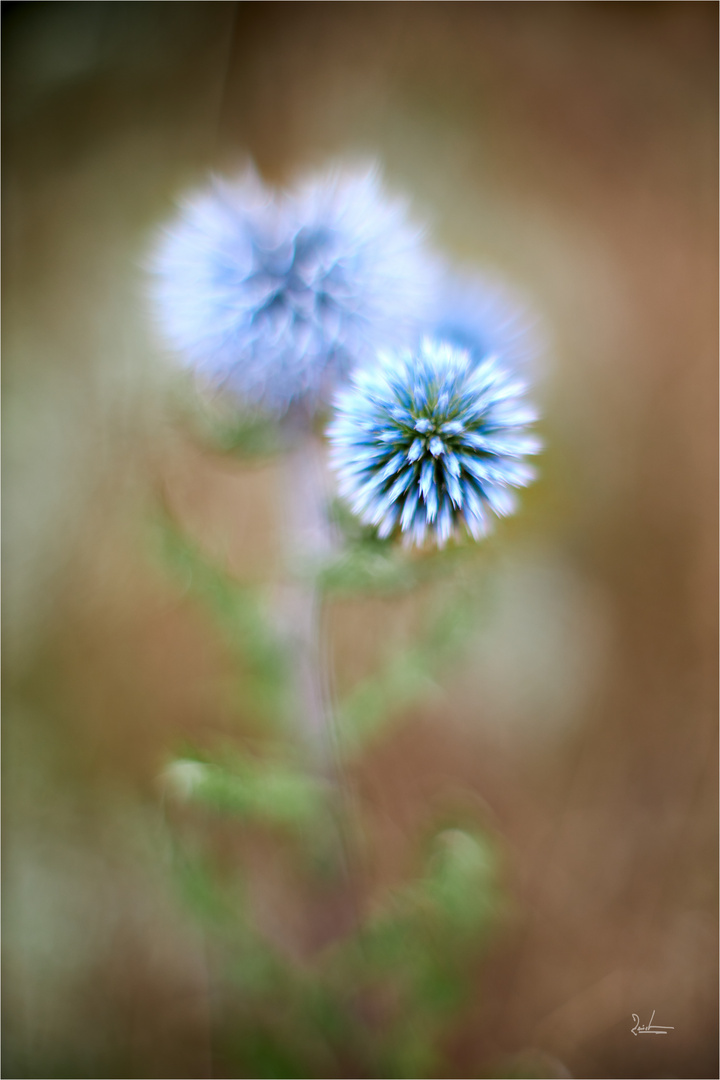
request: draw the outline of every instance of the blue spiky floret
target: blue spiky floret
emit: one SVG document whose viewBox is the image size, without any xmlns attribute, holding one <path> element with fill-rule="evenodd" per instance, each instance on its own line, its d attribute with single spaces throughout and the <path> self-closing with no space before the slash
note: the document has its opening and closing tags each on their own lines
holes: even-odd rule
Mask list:
<svg viewBox="0 0 720 1080">
<path fill-rule="evenodd" d="M 511 369 L 522 374 L 535 375 L 544 349 L 543 335 L 539 320 L 528 304 L 512 287 L 493 272 L 467 269 L 463 271 L 447 271 L 437 290 L 425 332 L 437 340 L 448 342 L 469 352 L 472 363 L 478 363 L 487 356 L 498 356 Z"/>
<path fill-rule="evenodd" d="M 420 544 L 429 536 L 442 546 L 463 527 L 477 540 L 492 528 L 493 515 L 504 516 L 516 510 L 514 489 L 529 484 L 535 472 L 524 458 L 541 450 L 540 440 L 527 429 L 538 418 L 533 407 L 526 401 L 526 383 L 491 355 L 475 364 L 467 352 L 449 344 L 425 339 L 417 351 L 383 355 L 376 365 L 355 372 L 351 387 L 338 396 L 336 416 L 329 429 L 332 463 L 338 475 L 340 491 L 363 522 L 376 527 L 381 538 L 399 529 L 407 543 Z"/>
<path fill-rule="evenodd" d="M 176 222 L 165 231 L 153 260 L 155 306 L 163 334 L 204 380 L 276 415 L 282 415 L 296 402 L 309 412 L 327 400 L 354 365 L 371 360 L 379 347 L 409 344 L 432 296 L 434 261 L 424 252 L 421 232 L 408 221 L 404 202 L 387 198 L 375 167 L 359 171 L 333 170 L 305 181 L 287 194 L 274 193 L 250 169 L 235 183 L 215 181 L 212 187 L 186 202 Z"/>
</svg>

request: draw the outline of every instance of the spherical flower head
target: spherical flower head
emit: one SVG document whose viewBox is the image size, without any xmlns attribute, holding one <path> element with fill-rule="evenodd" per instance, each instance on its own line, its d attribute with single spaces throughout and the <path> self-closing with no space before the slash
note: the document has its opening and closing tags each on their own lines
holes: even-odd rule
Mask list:
<svg viewBox="0 0 720 1080">
<path fill-rule="evenodd" d="M 447 273 L 438 289 L 427 332 L 436 339 L 448 342 L 468 352 L 472 363 L 476 364 L 488 356 L 494 356 L 511 369 L 530 378 L 537 374 L 537 366 L 543 351 L 542 335 L 537 317 L 512 288 L 492 273 L 474 271 L 465 273 Z"/>
<path fill-rule="evenodd" d="M 429 536 L 441 546 L 464 529 L 478 540 L 492 528 L 493 515 L 505 516 L 516 510 L 515 490 L 531 482 L 535 472 L 524 459 L 540 450 L 541 444 L 528 428 L 538 417 L 525 398 L 526 384 L 491 355 L 475 365 L 468 353 L 449 344 L 425 339 L 418 351 L 384 356 L 375 366 L 354 373 L 351 387 L 338 396 L 336 416 L 329 429 L 332 463 L 338 475 L 340 490 L 362 521 L 377 528 L 382 538 L 399 529 L 406 543 L 421 544 Z"/>
<path fill-rule="evenodd" d="M 226 389 L 244 401 L 280 416 L 294 404 L 311 413 L 326 400 L 357 363 L 367 362 L 382 344 L 407 345 L 430 299 L 434 266 L 423 250 L 421 232 L 408 222 L 405 205 L 384 195 L 376 169 L 357 172 L 333 171 L 305 181 L 287 195 L 271 192 L 251 170 L 234 183 L 216 182 L 207 190 L 188 200 L 175 223 L 166 231 L 154 259 L 156 309 L 163 334 L 198 374 L 213 386 Z"/>
</svg>

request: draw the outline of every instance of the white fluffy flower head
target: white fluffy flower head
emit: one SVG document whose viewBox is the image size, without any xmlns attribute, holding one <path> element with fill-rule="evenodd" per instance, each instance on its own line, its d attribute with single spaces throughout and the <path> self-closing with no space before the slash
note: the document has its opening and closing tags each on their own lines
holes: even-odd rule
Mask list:
<svg viewBox="0 0 720 1080">
<path fill-rule="evenodd" d="M 281 416 L 295 402 L 312 412 L 356 366 L 372 358 L 379 347 L 405 345 L 414 334 L 431 296 L 435 266 L 424 251 L 421 232 L 409 222 L 404 202 L 387 198 L 375 169 L 357 171 L 334 170 L 307 180 L 285 195 L 269 190 L 251 170 L 234 183 L 218 181 L 185 203 L 178 218 L 164 233 L 154 258 L 154 299 L 162 334 L 194 370 L 214 387 L 223 387 L 249 403 Z"/>
</svg>

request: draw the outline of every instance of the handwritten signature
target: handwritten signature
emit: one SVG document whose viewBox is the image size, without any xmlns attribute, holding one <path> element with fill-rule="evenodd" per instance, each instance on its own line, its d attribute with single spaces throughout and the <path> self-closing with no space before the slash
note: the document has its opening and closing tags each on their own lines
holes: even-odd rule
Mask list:
<svg viewBox="0 0 720 1080">
<path fill-rule="evenodd" d="M 645 1026 L 640 1025 L 640 1020 L 637 1014 L 631 1014 L 636 1025 L 631 1029 L 633 1035 L 646 1034 L 666 1035 L 669 1030 L 674 1030 L 673 1026 L 662 1026 L 653 1024 L 655 1013 L 654 1009 L 649 1024 Z"/>
</svg>

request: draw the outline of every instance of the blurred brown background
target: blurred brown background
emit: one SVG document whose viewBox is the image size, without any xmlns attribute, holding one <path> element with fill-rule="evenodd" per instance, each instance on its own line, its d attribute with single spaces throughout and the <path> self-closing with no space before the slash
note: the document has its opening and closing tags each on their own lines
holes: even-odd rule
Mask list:
<svg viewBox="0 0 720 1080">
<path fill-rule="evenodd" d="M 408 712 L 351 778 L 378 828 L 377 873 L 391 879 L 430 805 L 458 789 L 481 800 L 505 846 L 514 913 L 483 971 L 473 1011 L 456 1037 L 458 1063 L 543 1052 L 551 1075 L 594 1077 L 717 1077 L 717 452 L 717 3 L 96 3 L 4 3 L 4 482 L 4 946 L 5 1076 L 95 1076 L 119 1045 L 139 1077 L 205 1077 L 202 945 L 164 882 L 157 771 L 185 735 L 200 738 L 222 726 L 224 662 L 210 628 L 159 573 L 146 549 L 142 523 L 160 487 L 195 537 L 246 579 L 272 582 L 277 563 L 276 464 L 237 465 L 200 451 L 171 420 L 164 403 L 168 372 L 149 329 L 142 266 L 151 236 L 183 190 L 252 156 L 270 181 L 335 157 L 379 157 L 390 188 L 406 192 L 442 247 L 457 259 L 494 264 L 534 298 L 550 329 L 549 361 L 539 388 L 545 416 L 542 479 L 488 550 L 496 565 L 493 604 L 470 655 L 427 705 Z M 339 683 L 353 681 L 413 616 L 408 607 L 388 600 L 337 603 L 331 612 Z M 647 1023 L 654 1008 L 657 1023 L 675 1026 L 667 1038 L 633 1038 L 631 1013 Z"/>
</svg>

